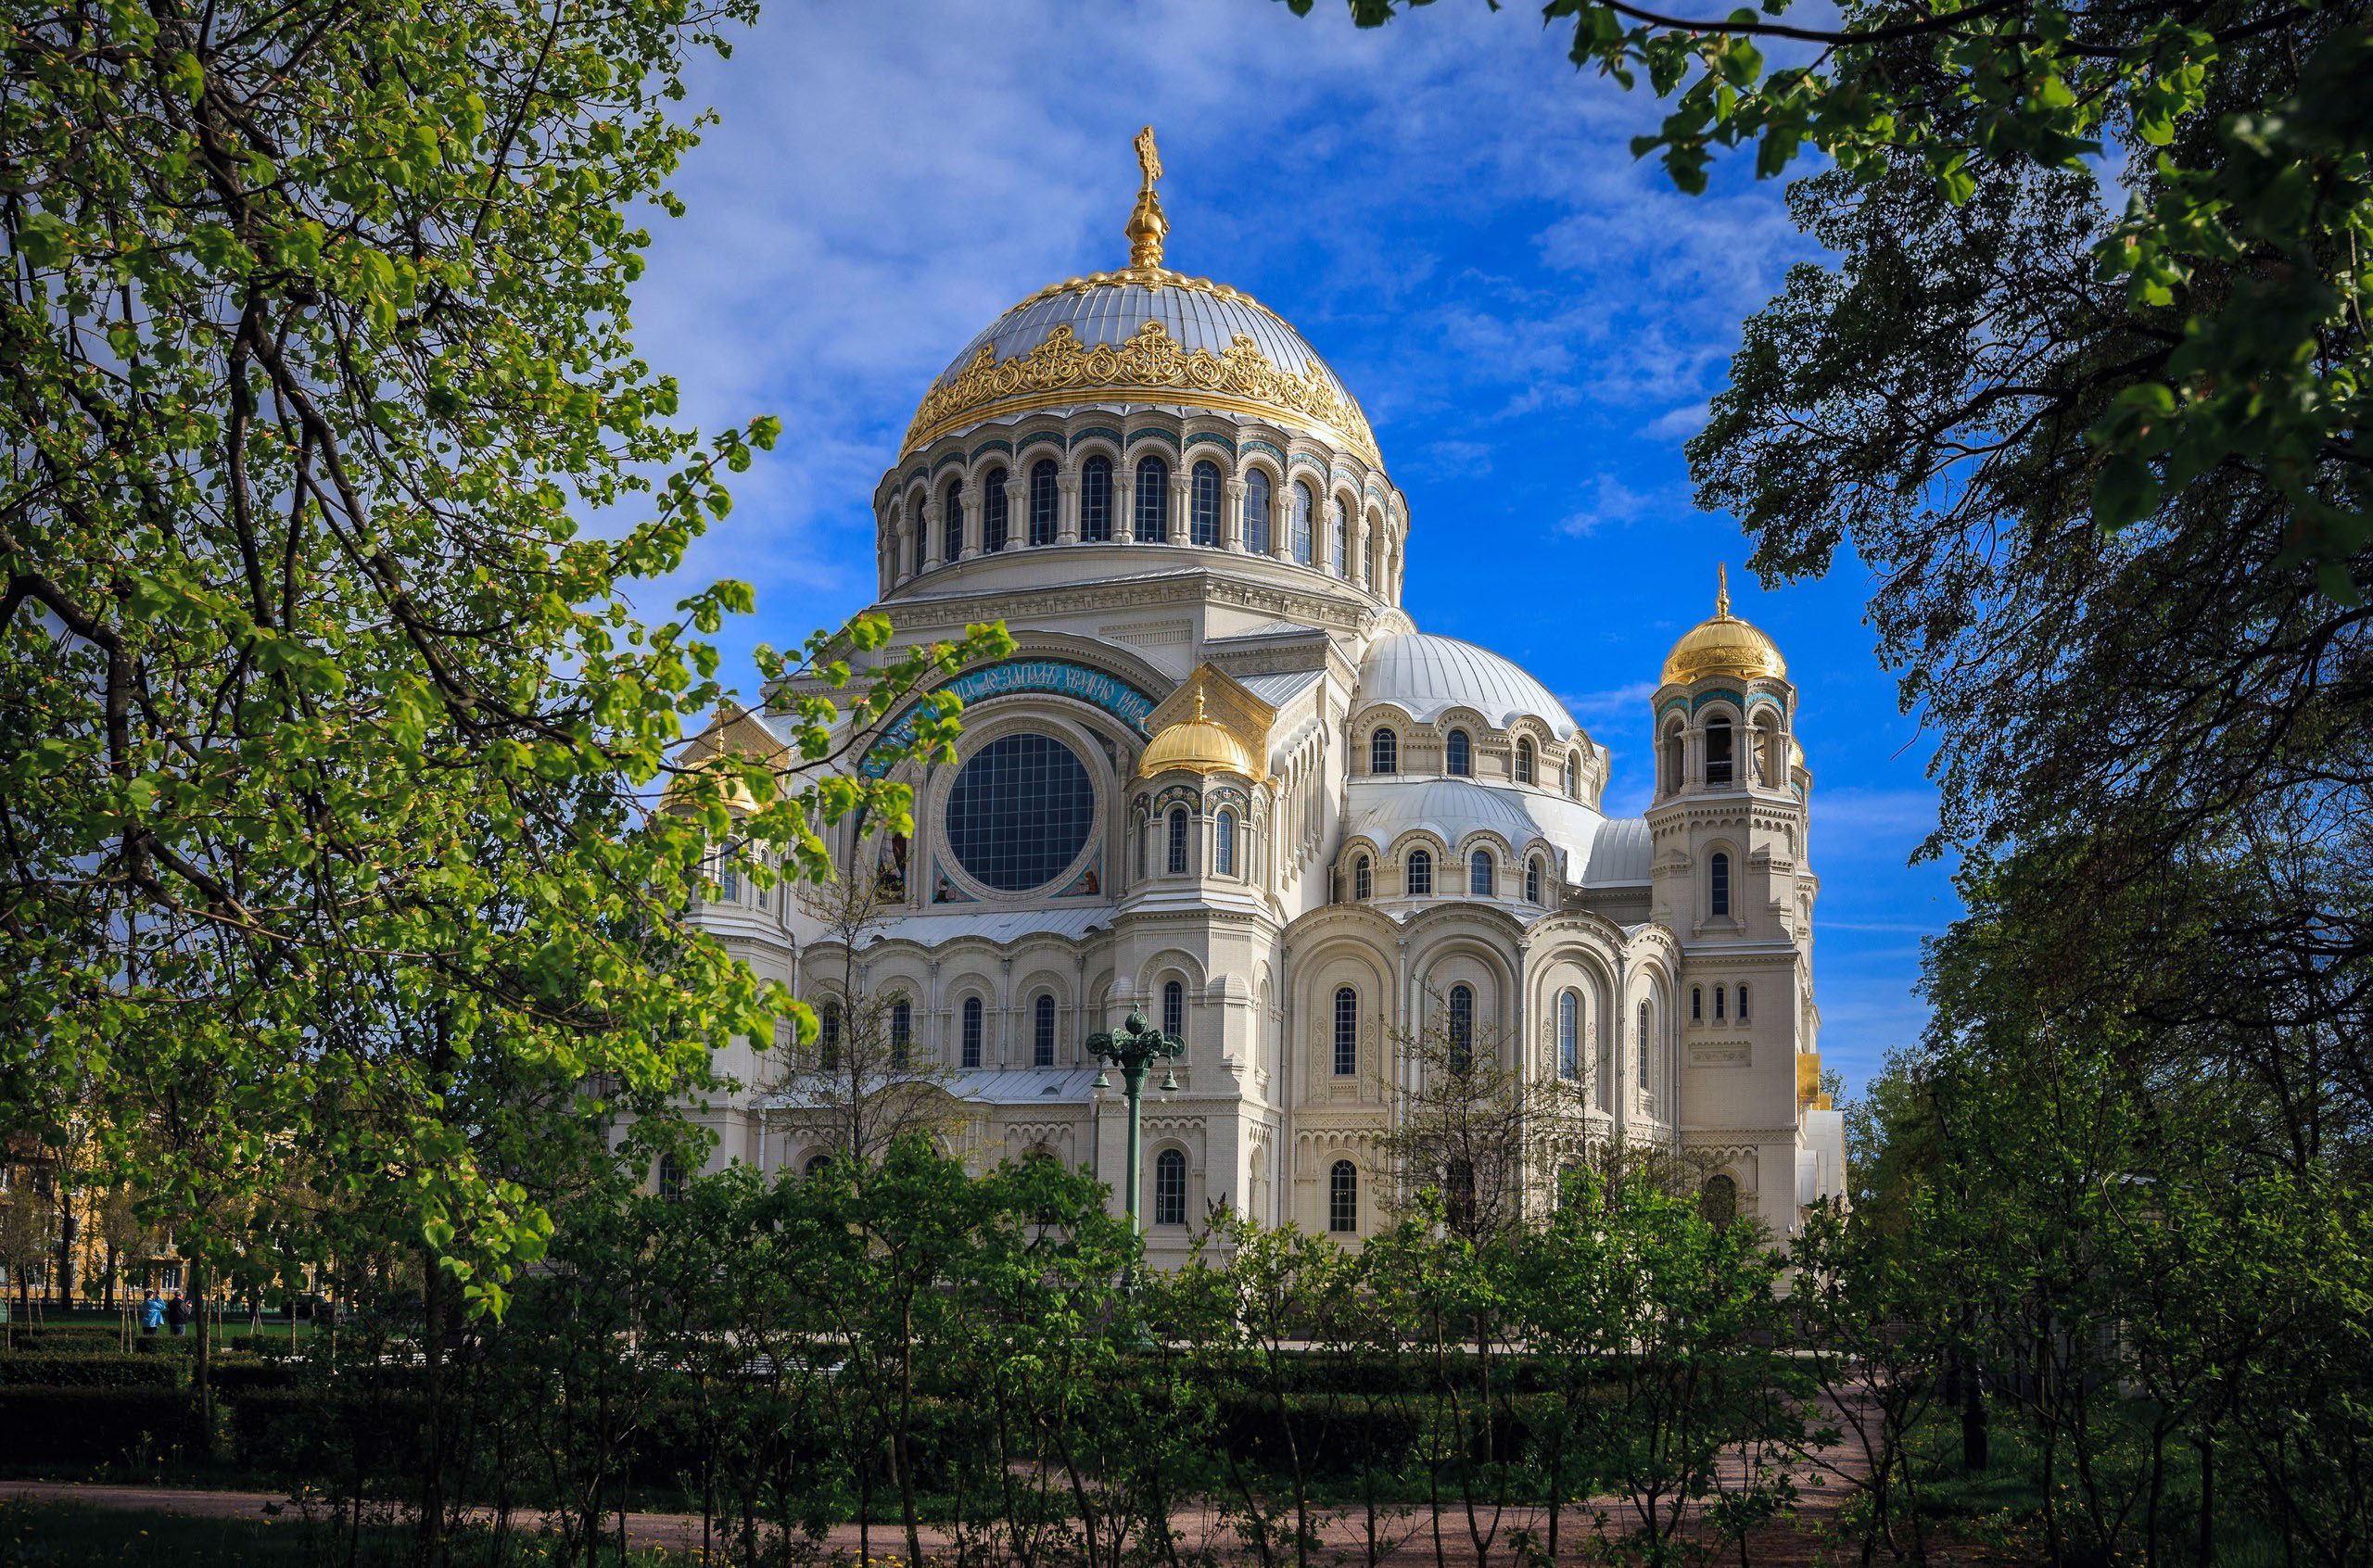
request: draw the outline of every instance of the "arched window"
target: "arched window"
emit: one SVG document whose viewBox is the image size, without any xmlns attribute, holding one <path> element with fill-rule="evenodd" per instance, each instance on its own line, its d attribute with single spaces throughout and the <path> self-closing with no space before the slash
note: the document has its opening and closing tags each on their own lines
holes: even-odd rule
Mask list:
<svg viewBox="0 0 2373 1568">
<path fill-rule="evenodd" d="M 1538 904 L 1542 902 L 1542 865 L 1540 857 L 1534 856 L 1528 859 L 1525 879 L 1525 898 L 1528 903 Z"/>
<path fill-rule="evenodd" d="M 832 1157 L 828 1154 L 819 1153 L 810 1157 L 805 1164 L 805 1174 L 811 1178 L 828 1170 L 831 1163 Z"/>
<path fill-rule="evenodd" d="M 1372 896 L 1372 869 L 1370 858 L 1364 854 L 1355 858 L 1353 865 L 1352 886 L 1352 896 L 1355 901 L 1366 903 Z"/>
<path fill-rule="evenodd" d="M 1197 546 L 1211 547 L 1218 545 L 1222 475 L 1217 464 L 1206 461 L 1195 463 L 1190 477 L 1189 542 Z"/>
<path fill-rule="evenodd" d="M 1472 775 L 1472 749 L 1470 738 L 1463 728 L 1454 728 L 1448 735 L 1446 746 L 1446 770 L 1451 776 L 1466 777 Z"/>
<path fill-rule="evenodd" d="M 1430 896 L 1433 891 L 1432 860 L 1429 851 L 1418 849 L 1410 852 L 1405 875 L 1406 891 L 1409 896 Z"/>
<path fill-rule="evenodd" d="M 1083 542 L 1110 542 L 1112 537 L 1112 463 L 1107 456 L 1092 455 L 1083 464 L 1081 474 L 1081 538 Z"/>
<path fill-rule="evenodd" d="M 1377 728 L 1371 737 L 1370 773 L 1377 775 L 1390 775 L 1397 772 L 1397 732 L 1389 727 Z"/>
<path fill-rule="evenodd" d="M 910 1002 L 901 999 L 892 1005 L 890 1019 L 890 1056 L 892 1069 L 902 1070 L 907 1068 L 911 1043 L 912 1023 L 912 1007 Z"/>
<path fill-rule="evenodd" d="M 1306 566 L 1313 562 L 1313 532 L 1315 497 L 1306 483 L 1296 482 L 1293 487 L 1293 504 L 1290 546 L 1294 562 Z"/>
<path fill-rule="evenodd" d="M 1188 815 L 1184 805 L 1171 809 L 1167 824 L 1167 873 L 1174 876 L 1186 874 L 1188 865 Z"/>
<path fill-rule="evenodd" d="M 1569 798 L 1580 799 L 1580 771 L 1578 759 L 1570 754 L 1566 759 L 1563 769 L 1564 788 Z"/>
<path fill-rule="evenodd" d="M 1692 1023 L 1702 1021 L 1703 1016 L 1702 988 L 1693 987 L 1690 995 L 1690 1015 Z"/>
<path fill-rule="evenodd" d="M 1371 592 L 1381 594 L 1381 525 L 1372 519 L 1368 533 L 1364 583 Z"/>
<path fill-rule="evenodd" d="M 1741 1023 L 1749 1022 L 1749 1009 L 1748 988 L 1745 984 L 1742 984 L 1737 988 L 1736 1000 L 1736 1019 Z"/>
<path fill-rule="evenodd" d="M 1136 467 L 1133 537 L 1139 542 L 1159 542 L 1165 539 L 1168 528 L 1169 471 L 1166 462 L 1159 456 L 1148 454 L 1139 460 Z"/>
<path fill-rule="evenodd" d="M 662 1198 L 672 1202 L 682 1197 L 686 1178 L 683 1167 L 674 1155 L 666 1155 L 659 1160 L 655 1180 L 656 1193 Z"/>
<path fill-rule="evenodd" d="M 1215 875 L 1232 878 L 1236 873 L 1236 821 L 1232 811 L 1224 809 L 1217 815 L 1214 830 Z"/>
<path fill-rule="evenodd" d="M 1531 785 L 1536 783 L 1536 754 L 1533 743 L 1529 740 L 1519 740 L 1516 746 L 1515 762 L 1516 780 L 1518 784 Z"/>
<path fill-rule="evenodd" d="M 1722 987 L 1717 986 L 1714 992 L 1714 1018 L 1718 1024 L 1726 1020 L 1726 993 Z"/>
<path fill-rule="evenodd" d="M 928 520 L 923 503 L 922 492 L 917 491 L 911 503 L 911 553 L 910 571 L 919 573 L 923 569 L 927 551 L 927 535 Z"/>
<path fill-rule="evenodd" d="M 1727 1174 L 1717 1174 L 1707 1181 L 1701 1190 L 1699 1204 L 1701 1215 L 1707 1223 L 1719 1228 L 1726 1228 L 1736 1221 L 1738 1195 L 1735 1181 Z"/>
<path fill-rule="evenodd" d="M 1358 1182 L 1356 1166 L 1346 1158 L 1333 1163 L 1329 1175 L 1328 1230 L 1335 1233 L 1351 1233 L 1357 1231 L 1358 1207 Z"/>
<path fill-rule="evenodd" d="M 1329 562 L 1331 573 L 1339 577 L 1348 577 L 1350 569 L 1348 517 L 1341 499 L 1338 497 L 1330 504 L 1329 526 L 1330 530 Z"/>
<path fill-rule="evenodd" d="M 1055 998 L 1049 993 L 1042 993 L 1034 1000 L 1033 1057 L 1034 1067 L 1049 1068 L 1056 1065 L 1057 1028 L 1057 1007 Z"/>
<path fill-rule="evenodd" d="M 1709 859 L 1709 892 L 1710 913 L 1715 917 L 1728 917 L 1731 913 L 1730 859 L 1727 854 L 1716 853 Z"/>
<path fill-rule="evenodd" d="M 1174 980 L 1164 984 L 1161 1008 L 1162 1031 L 1183 1043 L 1185 1038 L 1186 1018 L 1183 983 Z"/>
<path fill-rule="evenodd" d="M 1003 550 L 1008 544 L 1009 528 L 1009 508 L 1007 470 L 999 467 L 991 471 L 984 484 L 983 551 L 992 553 Z"/>
<path fill-rule="evenodd" d="M 962 556 L 965 533 L 962 487 L 960 480 L 951 478 L 944 489 L 942 511 L 943 540 L 942 557 L 944 562 L 955 562 Z"/>
<path fill-rule="evenodd" d="M 1182 1226 L 1186 1223 L 1186 1163 L 1185 1155 L 1179 1149 L 1170 1148 L 1159 1152 L 1155 1160 L 1152 1224 L 1166 1226 Z"/>
<path fill-rule="evenodd" d="M 1575 991 L 1566 990 L 1559 994 L 1557 1018 L 1558 1042 L 1557 1073 L 1560 1079 L 1570 1081 L 1579 1081 L 1580 1056 L 1580 996 Z"/>
<path fill-rule="evenodd" d="M 1683 737 L 1680 723 L 1677 719 L 1666 731 L 1660 749 L 1661 788 L 1669 793 L 1680 790 L 1683 782 Z"/>
<path fill-rule="evenodd" d="M 1452 987 L 1449 993 L 1447 1010 L 1448 1040 L 1448 1065 L 1453 1072 L 1465 1072 L 1473 1066 L 1474 995 L 1470 986 L 1461 983 Z"/>
<path fill-rule="evenodd" d="M 1470 897 L 1488 897 L 1495 896 L 1495 871 L 1493 859 L 1487 850 L 1478 849 L 1470 855 Z"/>
<path fill-rule="evenodd" d="M 720 895 L 723 902 L 738 902 L 740 895 L 740 874 L 737 861 L 729 858 L 724 861 L 720 875 Z"/>
<path fill-rule="evenodd" d="M 1335 992 L 1333 1001 L 1333 1022 L 1332 1053 L 1333 1071 L 1336 1076 L 1353 1076 L 1358 1070 L 1358 999 L 1354 988 L 1343 985 Z"/>
<path fill-rule="evenodd" d="M 1727 716 L 1717 714 L 1706 726 L 1706 781 L 1708 786 L 1726 786 L 1733 781 L 1733 739 L 1732 726 Z"/>
<path fill-rule="evenodd" d="M 1635 1048 L 1636 1076 L 1640 1089 L 1645 1090 L 1649 1084 L 1650 1007 L 1646 1001 L 1638 1005 Z"/>
<path fill-rule="evenodd" d="M 1247 473 L 1243 516 L 1243 548 L 1250 553 L 1263 555 L 1269 554 L 1272 546 L 1271 519 L 1272 491 L 1271 482 L 1264 471 L 1255 468 Z"/>
<path fill-rule="evenodd" d="M 838 1002 L 826 1004 L 821 1012 L 818 1058 L 819 1069 L 828 1073 L 838 1069 L 842 1031 L 842 1010 Z"/>
<path fill-rule="evenodd" d="M 960 1067 L 967 1069 L 976 1069 L 982 1066 L 982 1054 L 983 1029 L 983 1007 L 979 996 L 968 996 L 962 1005 Z"/>
<path fill-rule="evenodd" d="M 1030 474 L 1028 541 L 1033 547 L 1053 544 L 1057 537 L 1059 496 L 1058 466 L 1052 460 L 1041 460 L 1033 466 Z"/>
</svg>

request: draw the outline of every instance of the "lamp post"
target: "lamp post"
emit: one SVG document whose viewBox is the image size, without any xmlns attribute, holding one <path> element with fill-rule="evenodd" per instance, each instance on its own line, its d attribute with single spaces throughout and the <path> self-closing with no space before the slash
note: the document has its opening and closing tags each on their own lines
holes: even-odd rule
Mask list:
<svg viewBox="0 0 2373 1568">
<path fill-rule="evenodd" d="M 1125 1208 L 1134 1230 L 1142 1231 L 1140 1206 L 1141 1165 L 1141 1099 L 1147 1072 L 1156 1061 L 1166 1062 L 1183 1053 L 1184 1043 L 1178 1038 L 1149 1026 L 1140 1012 L 1133 1010 L 1120 1030 L 1093 1033 L 1085 1043 L 1091 1054 L 1122 1070 L 1127 1110 Z M 1180 1086 L 1167 1065 L 1160 1089 L 1174 1093 Z M 1095 1085 L 1099 1088 L 1110 1087 L 1109 1073 L 1100 1069 Z"/>
</svg>

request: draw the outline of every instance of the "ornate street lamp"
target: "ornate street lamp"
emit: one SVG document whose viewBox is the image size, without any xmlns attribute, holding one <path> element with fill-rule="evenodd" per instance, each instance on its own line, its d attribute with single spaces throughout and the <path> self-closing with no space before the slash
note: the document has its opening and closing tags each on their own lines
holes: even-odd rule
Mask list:
<svg viewBox="0 0 2373 1568">
<path fill-rule="evenodd" d="M 1099 1059 L 1122 1069 L 1127 1109 L 1125 1208 L 1134 1229 L 1142 1231 L 1140 1209 L 1141 1159 L 1141 1097 L 1148 1070 L 1157 1060 L 1165 1064 L 1164 1077 L 1159 1087 L 1162 1092 L 1174 1092 L 1180 1087 L 1166 1063 L 1185 1051 L 1182 1040 L 1149 1026 L 1141 1013 L 1133 1010 L 1120 1030 L 1093 1033 L 1086 1042 L 1088 1050 Z M 1100 1069 L 1095 1086 L 1110 1088 L 1110 1073 Z"/>
</svg>

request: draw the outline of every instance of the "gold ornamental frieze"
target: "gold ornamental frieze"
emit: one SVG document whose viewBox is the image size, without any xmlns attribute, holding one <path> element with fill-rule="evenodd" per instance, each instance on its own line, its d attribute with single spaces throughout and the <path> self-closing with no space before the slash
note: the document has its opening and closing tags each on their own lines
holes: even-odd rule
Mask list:
<svg viewBox="0 0 2373 1568">
<path fill-rule="evenodd" d="M 926 394 L 907 434 L 902 450 L 913 451 L 954 429 L 997 413 L 1021 412 L 1093 398 L 1186 403 L 1281 420 L 1381 466 L 1369 425 L 1360 409 L 1314 362 L 1298 376 L 1273 364 L 1247 334 L 1236 334 L 1229 348 L 1217 355 L 1200 347 L 1188 351 L 1155 319 L 1118 344 L 1083 345 L 1069 323 L 1059 324 L 1030 352 L 1001 360 L 985 343 L 964 369 Z"/>
</svg>

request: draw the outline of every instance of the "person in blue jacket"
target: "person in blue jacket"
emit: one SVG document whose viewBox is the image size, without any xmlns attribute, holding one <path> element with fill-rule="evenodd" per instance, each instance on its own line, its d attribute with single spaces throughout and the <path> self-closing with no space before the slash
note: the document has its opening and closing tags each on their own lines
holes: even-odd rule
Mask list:
<svg viewBox="0 0 2373 1568">
<path fill-rule="evenodd" d="M 163 1324 L 166 1312 L 165 1305 L 154 1289 L 150 1288 L 146 1291 L 142 1309 L 142 1325 L 144 1334 L 156 1334 Z"/>
</svg>

